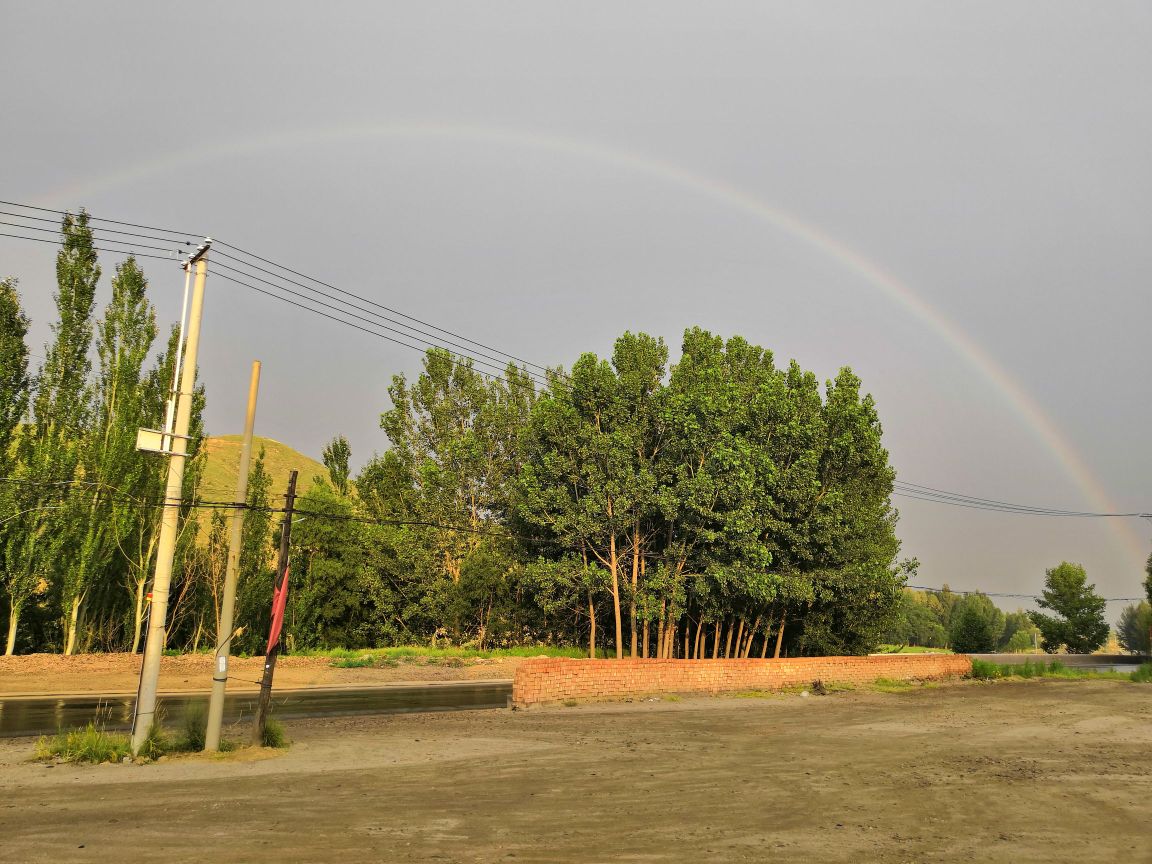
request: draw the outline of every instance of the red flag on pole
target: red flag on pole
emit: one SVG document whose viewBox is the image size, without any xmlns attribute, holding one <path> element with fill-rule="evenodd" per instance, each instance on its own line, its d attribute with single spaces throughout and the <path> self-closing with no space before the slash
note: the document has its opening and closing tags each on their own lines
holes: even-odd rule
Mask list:
<svg viewBox="0 0 1152 864">
<path fill-rule="evenodd" d="M 271 652 L 279 640 L 284 618 L 289 580 L 289 567 L 286 566 L 282 582 L 274 591 L 271 626 L 266 654 Z"/>
</svg>

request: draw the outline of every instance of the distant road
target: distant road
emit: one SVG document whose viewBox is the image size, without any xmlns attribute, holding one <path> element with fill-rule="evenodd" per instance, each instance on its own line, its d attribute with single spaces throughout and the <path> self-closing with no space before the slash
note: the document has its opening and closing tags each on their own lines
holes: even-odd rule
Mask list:
<svg viewBox="0 0 1152 864">
<path fill-rule="evenodd" d="M 415 684 L 390 684 L 367 687 L 332 687 L 274 691 L 274 715 L 281 719 L 334 715 L 399 713 L 500 708 L 506 707 L 512 692 L 511 679 Z M 21 697 L 0 697 L 0 737 L 30 736 L 54 733 L 59 730 L 82 727 L 93 721 L 109 729 L 130 729 L 135 694 L 83 694 Z M 181 729 L 187 712 L 206 710 L 208 693 L 170 693 L 161 695 L 165 726 L 173 730 Z M 225 709 L 225 724 L 244 722 L 250 716 L 258 694 L 252 692 L 229 694 Z"/>
</svg>

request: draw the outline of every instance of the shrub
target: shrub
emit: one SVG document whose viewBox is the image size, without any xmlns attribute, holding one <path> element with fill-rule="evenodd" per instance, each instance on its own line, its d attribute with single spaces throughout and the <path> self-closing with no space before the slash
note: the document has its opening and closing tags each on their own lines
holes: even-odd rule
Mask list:
<svg viewBox="0 0 1152 864">
<path fill-rule="evenodd" d="M 1133 682 L 1142 683 L 1152 683 L 1152 663 L 1144 663 L 1136 670 L 1131 673 L 1130 677 Z"/>
</svg>

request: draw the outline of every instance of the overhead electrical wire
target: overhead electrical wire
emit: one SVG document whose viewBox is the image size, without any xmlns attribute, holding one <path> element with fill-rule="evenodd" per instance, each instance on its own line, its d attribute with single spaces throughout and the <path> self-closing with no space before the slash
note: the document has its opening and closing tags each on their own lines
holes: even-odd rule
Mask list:
<svg viewBox="0 0 1152 864">
<path fill-rule="evenodd" d="M 982 595 L 988 597 L 1016 599 L 1026 599 L 1037 600 L 1042 599 L 1040 595 L 1020 593 L 1005 593 L 974 590 L 962 590 L 945 587 L 938 588 L 916 585 L 905 585 L 901 587 L 937 594 L 950 594 L 966 596 Z M 1107 602 L 1140 602 L 1147 599 L 1146 597 L 1130 597 L 1126 598 L 1100 598 Z"/>
<path fill-rule="evenodd" d="M 99 236 L 99 230 L 93 230 L 93 238 L 99 242 L 130 246 L 134 248 L 168 251 L 173 255 L 184 254 L 187 250 L 174 249 L 169 247 L 140 243 L 133 240 L 119 240 L 114 238 Z M 58 228 L 46 228 L 2 220 L 0 220 L 0 225 L 34 231 L 56 234 L 58 238 L 60 232 Z M 56 240 L 51 242 L 60 242 Z"/>
<path fill-rule="evenodd" d="M 139 253 L 131 250 L 112 249 L 93 245 L 93 249 L 118 255 L 169 261 L 179 260 L 171 255 L 164 256 L 146 253 Z M 57 245 L 59 245 L 59 239 L 53 239 L 34 237 L 4 232 L 0 232 L 0 237 L 7 237 Z M 116 241 L 103 240 L 100 242 L 114 242 Z"/>
<path fill-rule="evenodd" d="M 231 282 L 290 305 L 387 341 L 426 354 L 427 348 L 407 342 L 380 332 L 303 304 L 292 299 L 222 273 L 216 272 L 215 277 Z M 479 373 L 492 380 L 508 383 L 502 375 L 481 371 Z M 459 366 L 469 365 L 451 357 L 452 364 Z M 492 365 L 468 356 L 469 359 L 487 366 Z M 307 297 L 310 302 L 319 302 Z M 374 326 L 382 326 L 369 321 Z M 529 379 L 536 383 L 541 383 L 533 379 Z"/>
<path fill-rule="evenodd" d="M 351 292 L 298 271 L 224 241 L 217 241 L 217 245 L 226 247 L 239 253 L 315 283 L 329 289 L 353 298 L 362 302 L 366 302 L 386 311 L 446 335 L 500 355 L 523 365 L 532 367 L 546 373 L 551 371 L 549 368 L 469 338 L 426 321 Z M 235 260 L 233 256 L 227 256 L 227 253 L 219 253 Z"/>
<path fill-rule="evenodd" d="M 154 234 L 145 234 L 89 225 L 90 229 L 97 233 L 122 235 L 165 242 L 179 242 L 183 245 L 190 246 L 198 241 L 193 239 L 178 241 L 172 238 Z M 0 215 L 3 215 L 28 221 L 46 222 L 56 226 L 52 229 L 35 228 L 35 230 L 51 230 L 59 235 L 60 229 L 60 219 L 36 216 L 5 210 L 0 210 Z M 32 228 L 34 226 L 26 226 L 22 225 L 18 227 Z"/>
<path fill-rule="evenodd" d="M 149 225 L 99 217 L 84 211 L 90 222 L 100 222 L 138 228 L 176 236 L 184 238 L 203 238 L 203 234 L 199 232 L 191 232 L 165 228 Z M 12 201 L 0 200 L 0 205 L 15 207 L 56 214 L 60 216 L 77 216 L 78 214 L 71 211 L 49 208 Z"/>
<path fill-rule="evenodd" d="M 506 364 L 501 358 L 520 364 L 519 371 L 536 386 L 569 386 L 560 371 L 533 362 L 354 293 L 227 242 L 216 239 L 214 251 L 216 277 L 402 347 L 423 353 L 433 347 L 458 349 L 449 352 L 455 365 L 469 365 L 460 359 L 485 368 L 475 370 L 489 379 L 506 383 Z M 963 508 L 1022 515 L 1081 518 L 1152 518 L 1152 512 L 1103 513 L 1033 506 L 973 496 L 899 480 L 893 484 L 893 496 Z M 190 238 L 201 235 L 86 214 L 90 222 L 108 223 Z M 385 312 L 376 312 L 255 264 L 245 258 L 259 262 Z M 99 242 L 163 251 L 164 248 L 99 236 Z M 0 200 L 1 205 L 66 215 L 66 211 Z M 100 251 L 172 261 L 172 257 L 97 247 Z M 158 240 L 167 239 L 153 235 L 140 235 L 90 225 L 94 232 L 112 232 Z M 60 241 L 0 232 L 2 236 L 55 244 Z M 39 231 L 53 230 L 0 221 L 0 225 Z M 47 218 L 1 212 L 18 218 L 54 221 Z M 264 288 L 218 270 L 224 270 L 268 287 Z M 229 248 L 244 258 L 221 251 L 219 247 Z M 275 278 L 275 282 L 248 271 L 252 270 Z M 220 257 L 235 262 L 240 268 L 223 262 Z M 179 242 L 189 246 L 192 241 L 184 239 Z M 398 317 L 422 326 L 406 324 Z M 450 336 L 451 340 L 442 339 L 435 334 Z M 308 296 L 287 285 L 303 289 Z"/>
<path fill-rule="evenodd" d="M 461 349 L 457 354 L 502 373 L 506 367 L 498 358 L 490 355 L 469 353 L 463 346 L 457 343 L 431 340 L 420 335 L 423 331 L 415 330 L 411 332 L 393 327 L 388 323 L 398 323 L 387 317 L 306 286 L 302 286 L 306 290 L 342 305 L 334 305 L 238 269 L 217 260 L 215 266 L 260 282 L 270 287 L 315 304 L 403 337 L 424 343 L 425 347 L 407 345 L 423 352 L 429 348 L 442 347 L 446 344 Z M 528 377 L 536 383 L 541 385 L 545 383 L 527 370 L 523 370 Z M 374 318 L 366 318 L 348 310 L 349 308 L 364 312 Z M 253 289 L 252 285 L 232 279 L 236 283 Z M 222 275 L 217 270 L 216 275 Z"/>
</svg>

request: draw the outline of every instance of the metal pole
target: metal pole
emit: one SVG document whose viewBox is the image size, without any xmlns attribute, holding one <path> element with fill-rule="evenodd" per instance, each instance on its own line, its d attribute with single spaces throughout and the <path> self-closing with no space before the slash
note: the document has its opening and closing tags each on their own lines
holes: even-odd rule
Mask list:
<svg viewBox="0 0 1152 864">
<path fill-rule="evenodd" d="M 259 747 L 262 743 L 268 714 L 270 707 L 272 682 L 280 645 L 283 641 L 279 633 L 273 633 L 270 628 L 269 646 L 267 650 L 259 697 L 253 729 L 253 744 Z M 286 602 L 286 593 L 288 589 L 290 540 L 298 471 L 292 470 L 289 477 L 280 541 L 276 580 L 281 596 L 281 603 Z M 275 608 L 276 592 L 273 594 L 273 619 L 271 627 L 275 627 Z"/>
<path fill-rule="evenodd" d="M 131 742 L 132 754 L 138 754 L 154 722 L 160 664 L 166 639 L 167 608 L 179 523 L 186 452 L 197 366 L 197 358 L 207 266 L 206 256 L 211 240 L 204 243 L 186 266 L 195 266 L 195 276 L 180 389 L 177 398 L 176 420 L 169 466 L 167 484 L 152 591 L 152 600 Z"/>
<path fill-rule="evenodd" d="M 231 516 L 230 537 L 217 639 L 216 657 L 205 737 L 205 751 L 214 752 L 219 749 L 231 641 L 234 636 L 234 610 L 245 507 L 237 506 Z M 237 505 L 243 505 L 246 500 L 261 363 L 253 360 L 245 424 L 239 463 L 235 499 Z"/>
</svg>

